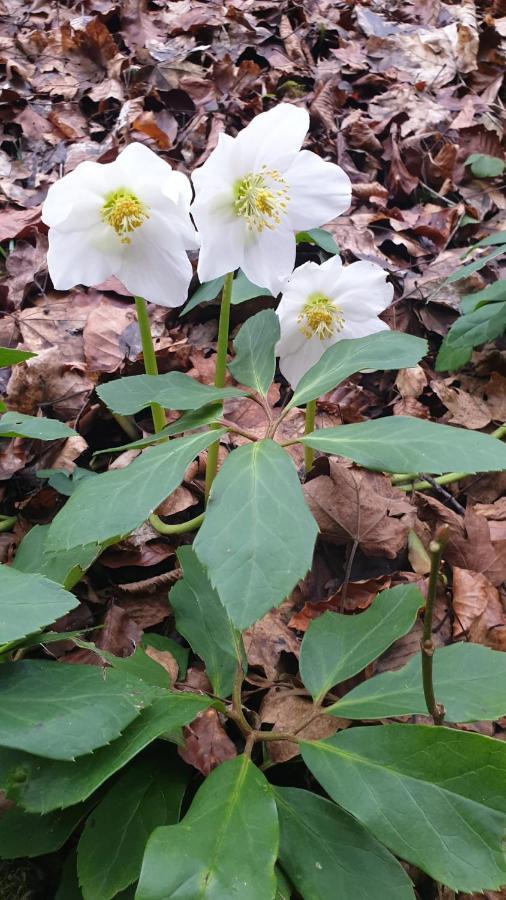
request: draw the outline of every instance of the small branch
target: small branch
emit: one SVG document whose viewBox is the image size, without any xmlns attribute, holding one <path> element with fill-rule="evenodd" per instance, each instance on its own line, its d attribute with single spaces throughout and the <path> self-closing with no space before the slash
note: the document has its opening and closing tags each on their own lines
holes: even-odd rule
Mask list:
<svg viewBox="0 0 506 900">
<path fill-rule="evenodd" d="M 351 571 L 355 557 L 359 544 L 358 540 L 355 538 L 347 559 L 345 575 L 343 585 L 341 590 L 340 607 L 340 612 L 344 614 L 347 594 Z"/>
<path fill-rule="evenodd" d="M 205 514 L 203 513 L 183 523 L 169 524 L 163 522 L 158 515 L 152 513 L 149 517 L 149 522 L 158 533 L 165 535 L 177 535 L 186 533 L 195 530 L 200 527 L 204 520 Z"/>
<path fill-rule="evenodd" d="M 304 434 L 308 435 L 314 432 L 316 415 L 316 400 L 311 400 L 306 405 Z M 304 445 L 304 465 L 306 478 L 312 469 L 314 464 L 314 449 L 308 445 Z"/>
<path fill-rule="evenodd" d="M 425 473 L 420 473 L 423 479 L 425 479 L 444 500 L 447 505 L 460 515 L 465 515 L 465 508 L 443 487 L 437 483 L 436 479 Z"/>
<path fill-rule="evenodd" d="M 218 425 L 222 426 L 228 429 L 228 431 L 238 434 L 244 437 L 253 442 L 255 442 L 259 440 L 258 436 L 253 433 L 240 428 L 233 422 L 229 420 L 221 418 L 217 420 Z"/>
<path fill-rule="evenodd" d="M 440 566 L 445 545 L 448 539 L 449 527 L 444 525 L 429 546 L 429 550 L 431 561 L 431 569 L 429 579 L 428 594 L 424 617 L 423 634 L 421 642 L 423 691 L 428 711 L 436 725 L 441 725 L 445 715 L 445 708 L 436 702 L 433 681 L 433 658 L 435 649 L 432 639 L 432 624 L 434 603 L 436 596 Z"/>
<path fill-rule="evenodd" d="M 254 731 L 244 715 L 242 707 L 242 687 L 244 676 L 242 666 L 238 663 L 237 665 L 232 694 L 232 709 L 234 714 L 233 718 L 236 722 L 243 733 L 250 737 Z"/>
</svg>

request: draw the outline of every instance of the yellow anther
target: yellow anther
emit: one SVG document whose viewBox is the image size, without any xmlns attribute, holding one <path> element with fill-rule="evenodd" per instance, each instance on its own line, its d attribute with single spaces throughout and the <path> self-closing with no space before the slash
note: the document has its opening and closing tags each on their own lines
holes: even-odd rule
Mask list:
<svg viewBox="0 0 506 900">
<path fill-rule="evenodd" d="M 332 337 L 334 333 L 342 331 L 345 323 L 341 308 L 325 295 L 318 293 L 310 294 L 297 320 L 301 332 L 308 340 L 315 336 L 322 340 Z"/>
<path fill-rule="evenodd" d="M 149 218 L 148 209 L 138 198 L 134 193 L 124 188 L 120 188 L 107 195 L 101 211 L 102 219 L 115 230 L 122 243 L 129 244 L 131 239 L 128 235 L 144 223 L 145 219 Z"/>
<path fill-rule="evenodd" d="M 281 223 L 281 216 L 285 213 L 289 197 L 287 184 L 277 170 L 268 170 L 264 165 L 259 173 L 251 173 L 245 176 L 234 185 L 234 209 L 237 215 L 245 219 L 250 230 L 261 232 L 266 228 L 273 229 Z"/>
</svg>

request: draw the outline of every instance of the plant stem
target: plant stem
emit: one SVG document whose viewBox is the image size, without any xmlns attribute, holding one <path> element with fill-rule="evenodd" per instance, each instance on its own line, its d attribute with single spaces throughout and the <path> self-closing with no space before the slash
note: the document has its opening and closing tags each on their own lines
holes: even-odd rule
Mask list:
<svg viewBox="0 0 506 900">
<path fill-rule="evenodd" d="M 432 627 L 433 611 L 436 595 L 439 575 L 439 571 L 443 553 L 448 537 L 449 527 L 444 525 L 437 535 L 435 540 L 431 541 L 429 548 L 431 563 L 427 599 L 424 617 L 423 634 L 421 642 L 422 676 L 424 696 L 428 711 L 436 725 L 442 725 L 445 713 L 444 707 L 436 702 L 433 681 L 433 658 L 435 649 L 432 639 Z"/>
<path fill-rule="evenodd" d="M 237 665 L 232 694 L 232 704 L 235 715 L 235 720 L 243 732 L 249 735 L 253 733 L 253 730 L 243 713 L 242 708 L 242 695 L 241 697 L 244 675 L 242 667 L 239 662 Z"/>
<path fill-rule="evenodd" d="M 225 386 L 230 314 L 233 279 L 234 272 L 226 274 L 223 288 L 219 322 L 215 376 L 214 383 L 215 387 L 221 388 Z M 208 447 L 205 484 L 205 496 L 206 502 L 217 471 L 219 447 L 219 440 Z M 220 428 L 219 423 L 210 428 Z"/>
<path fill-rule="evenodd" d="M 176 535 L 183 534 L 187 532 L 195 530 L 200 527 L 204 520 L 204 513 L 203 513 L 183 523 L 171 524 L 164 523 L 157 514 L 151 514 L 149 517 L 149 522 L 156 531 L 164 535 Z"/>
<path fill-rule="evenodd" d="M 316 400 L 312 400 L 306 404 L 305 421 L 305 425 L 304 434 L 307 435 L 314 431 L 316 414 Z M 314 449 L 304 444 L 304 462 L 306 477 L 313 467 L 314 461 Z"/>
<path fill-rule="evenodd" d="M 15 525 L 17 520 L 17 516 L 0 516 L 0 532 L 10 531 Z"/>
<path fill-rule="evenodd" d="M 147 305 L 145 300 L 140 297 L 135 297 L 135 304 L 141 340 L 145 371 L 147 375 L 155 376 L 158 374 L 158 370 L 153 341 L 150 328 Z M 158 403 L 152 403 L 151 407 L 153 423 L 155 433 L 160 431 L 167 425 L 163 408 Z"/>
</svg>

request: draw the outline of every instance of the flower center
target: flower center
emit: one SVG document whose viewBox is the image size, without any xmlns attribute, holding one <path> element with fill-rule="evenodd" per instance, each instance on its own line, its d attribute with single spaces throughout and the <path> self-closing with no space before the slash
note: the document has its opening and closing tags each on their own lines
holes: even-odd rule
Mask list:
<svg viewBox="0 0 506 900">
<path fill-rule="evenodd" d="M 234 209 L 236 214 L 247 221 L 248 229 L 261 232 L 267 227 L 272 230 L 280 224 L 282 215 L 286 212 L 289 199 L 288 186 L 286 182 L 277 170 L 269 170 L 263 165 L 260 173 L 251 173 L 238 180 L 234 186 Z"/>
<path fill-rule="evenodd" d="M 310 339 L 316 335 L 321 341 L 332 337 L 335 331 L 341 332 L 345 322 L 342 309 L 326 296 L 320 293 L 313 293 L 308 298 L 297 318 L 300 331 L 306 338 Z"/>
<path fill-rule="evenodd" d="M 129 234 L 142 225 L 145 219 L 149 218 L 148 207 L 140 201 L 134 193 L 124 188 L 119 188 L 107 195 L 101 210 L 102 219 L 115 230 L 122 243 L 129 244 L 131 240 Z"/>
</svg>

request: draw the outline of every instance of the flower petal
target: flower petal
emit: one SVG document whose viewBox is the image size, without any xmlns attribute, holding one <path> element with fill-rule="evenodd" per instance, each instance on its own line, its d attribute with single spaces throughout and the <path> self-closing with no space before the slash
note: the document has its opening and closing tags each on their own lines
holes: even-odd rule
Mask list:
<svg viewBox="0 0 506 900">
<path fill-rule="evenodd" d="M 206 282 L 233 271 L 243 265 L 245 238 L 246 240 L 246 225 L 240 218 L 217 214 L 211 216 L 205 211 L 194 210 L 194 216 L 199 232 L 201 246 L 198 263 L 198 276 L 201 282 Z"/>
<path fill-rule="evenodd" d="M 168 307 L 177 307 L 183 304 L 187 298 L 188 289 L 192 276 L 192 267 L 187 255 L 181 245 L 176 245 L 167 239 L 167 233 L 148 220 L 143 226 L 132 233 L 130 244 L 126 245 L 124 254 L 114 273 L 128 290 L 135 296 L 140 296 L 153 303 Z"/>
<path fill-rule="evenodd" d="M 106 195 L 119 184 L 117 170 L 114 163 L 103 165 L 90 160 L 79 164 L 74 171 L 66 175 L 50 187 L 42 208 L 42 220 L 48 226 L 68 230 L 82 229 L 91 227 L 100 221 L 100 211 Z"/>
<path fill-rule="evenodd" d="M 297 154 L 291 165 L 283 174 L 289 186 L 290 202 L 288 208 L 288 214 L 292 228 L 296 231 L 320 226 L 330 221 L 347 210 L 351 202 L 351 182 L 345 172 L 338 166 L 324 160 L 310 151 L 304 150 Z"/>
<path fill-rule="evenodd" d="M 192 173 L 191 177 L 196 193 L 196 201 L 200 203 L 207 202 L 217 194 L 229 193 L 232 200 L 232 186 L 234 181 L 240 174 L 240 167 L 237 167 L 237 173 L 234 169 L 234 162 L 237 163 L 237 155 L 235 151 L 235 139 L 223 132 L 219 135 L 217 145 L 203 164 Z"/>
<path fill-rule="evenodd" d="M 123 250 L 114 233 L 114 241 L 111 240 L 111 229 L 101 223 L 82 231 L 63 231 L 50 227 L 48 238 L 49 244 L 47 258 L 49 273 L 56 290 L 66 290 L 77 284 L 91 286 L 99 284 L 110 276 L 118 265 Z"/>
<path fill-rule="evenodd" d="M 323 341 L 316 337 L 308 339 L 298 330 L 298 335 L 292 332 L 290 342 L 286 341 L 278 351 L 280 356 L 279 365 L 280 371 L 294 390 L 302 377 L 311 367 L 317 363 L 327 348 L 336 342 L 335 338 Z M 280 347 L 281 341 L 277 346 Z"/>
<path fill-rule="evenodd" d="M 364 319 L 359 321 L 345 320 L 342 331 L 338 334 L 338 339 L 353 339 L 365 337 L 380 331 L 390 330 L 389 326 L 379 318 L 375 317 L 368 319 Z"/>
<path fill-rule="evenodd" d="M 239 154 L 243 173 L 258 172 L 263 165 L 275 168 L 282 173 L 300 149 L 309 127 L 309 113 L 304 109 L 284 102 L 271 109 L 256 116 L 238 135 L 235 140 L 234 154 Z"/>
<path fill-rule="evenodd" d="M 393 285 L 385 280 L 388 273 L 375 263 L 364 261 L 359 261 L 343 268 L 339 277 L 336 281 L 335 288 L 331 298 L 335 300 L 343 310 L 345 319 L 352 321 L 364 321 L 376 316 L 390 305 L 394 292 Z"/>
<path fill-rule="evenodd" d="M 290 231 L 279 227 L 273 230 L 267 228 L 255 237 L 247 241 L 244 250 L 244 259 L 240 265 L 247 278 L 255 284 L 269 289 L 271 293 L 275 296 L 279 293 L 291 272 L 295 263 L 296 248 L 295 235 Z"/>
</svg>

